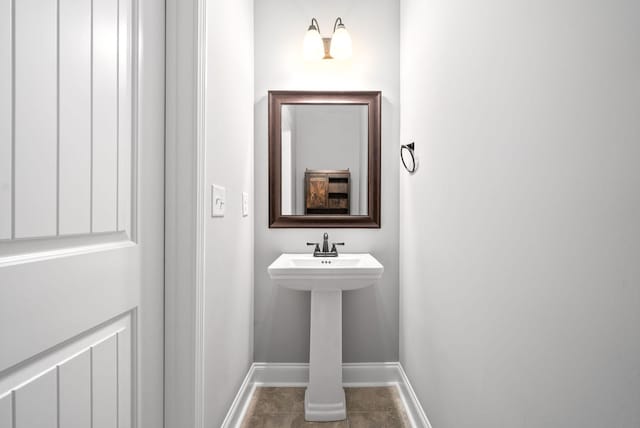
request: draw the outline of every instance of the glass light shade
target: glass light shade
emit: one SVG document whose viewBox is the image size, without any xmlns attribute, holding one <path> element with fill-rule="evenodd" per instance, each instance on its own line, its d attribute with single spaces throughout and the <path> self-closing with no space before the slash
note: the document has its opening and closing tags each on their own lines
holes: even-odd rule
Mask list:
<svg viewBox="0 0 640 428">
<path fill-rule="evenodd" d="M 352 54 L 352 41 L 350 36 L 344 25 L 339 25 L 332 37 L 331 44 L 330 52 L 331 56 L 335 59 L 342 60 L 351 58 Z"/>
<path fill-rule="evenodd" d="M 304 59 L 309 61 L 320 60 L 324 57 L 324 47 L 322 39 L 318 30 L 311 26 L 306 33 L 304 38 L 303 49 Z"/>
</svg>

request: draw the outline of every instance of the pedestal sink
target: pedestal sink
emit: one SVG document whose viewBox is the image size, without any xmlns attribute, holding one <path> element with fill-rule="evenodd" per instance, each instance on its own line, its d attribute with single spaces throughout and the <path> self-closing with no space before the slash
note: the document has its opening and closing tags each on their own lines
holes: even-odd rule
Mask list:
<svg viewBox="0 0 640 428">
<path fill-rule="evenodd" d="M 305 395 L 305 419 L 309 421 L 333 421 L 346 419 L 345 393 L 342 384 L 342 291 L 358 289 L 375 284 L 381 278 L 384 268 L 371 254 L 341 254 L 337 257 L 314 257 L 310 254 L 282 254 L 268 268 L 269 275 L 275 282 L 284 287 L 311 292 L 311 312 L 309 382 Z"/>
</svg>

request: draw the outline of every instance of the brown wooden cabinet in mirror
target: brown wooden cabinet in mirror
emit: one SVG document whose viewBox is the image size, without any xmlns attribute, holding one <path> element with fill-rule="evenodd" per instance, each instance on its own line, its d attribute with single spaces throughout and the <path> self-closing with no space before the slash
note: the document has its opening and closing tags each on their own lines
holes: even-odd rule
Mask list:
<svg viewBox="0 0 640 428">
<path fill-rule="evenodd" d="M 304 215 L 316 215 L 320 214 L 331 215 L 349 215 L 351 206 L 350 193 L 350 174 L 349 170 L 313 170 L 307 169 L 305 172 L 305 204 Z"/>
<path fill-rule="evenodd" d="M 381 91 L 341 92 L 269 91 L 269 228 L 380 228 L 381 146 Z"/>
</svg>

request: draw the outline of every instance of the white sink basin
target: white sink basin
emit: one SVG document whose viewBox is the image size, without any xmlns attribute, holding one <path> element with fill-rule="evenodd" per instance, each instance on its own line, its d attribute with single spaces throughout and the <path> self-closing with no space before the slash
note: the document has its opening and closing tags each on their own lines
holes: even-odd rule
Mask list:
<svg viewBox="0 0 640 428">
<path fill-rule="evenodd" d="M 373 285 L 381 278 L 384 268 L 371 254 L 341 254 L 337 257 L 314 257 L 310 254 L 282 254 L 268 268 L 269 275 L 279 285 L 292 289 L 311 291 L 310 338 L 309 382 L 305 395 L 305 419 L 309 421 L 332 421 L 346 419 L 346 403 L 342 380 L 342 291 L 357 289 Z"/>
<path fill-rule="evenodd" d="M 310 254 L 285 254 L 276 259 L 268 268 L 269 276 L 279 284 L 288 288 L 300 290 L 352 290 L 372 285 L 381 277 L 384 270 L 383 266 L 371 254 L 341 254 L 337 257 L 326 258 L 322 257 L 314 257 Z"/>
</svg>

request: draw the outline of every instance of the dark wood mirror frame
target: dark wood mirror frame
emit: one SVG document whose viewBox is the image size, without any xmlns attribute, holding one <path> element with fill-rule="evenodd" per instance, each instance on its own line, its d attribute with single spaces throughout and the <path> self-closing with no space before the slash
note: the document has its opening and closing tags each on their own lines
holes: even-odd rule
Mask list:
<svg viewBox="0 0 640 428">
<path fill-rule="evenodd" d="M 351 91 L 347 92 L 327 91 L 269 91 L 268 101 L 269 105 L 269 228 L 380 228 L 381 222 L 381 91 Z M 282 215 L 281 198 L 281 107 L 288 104 L 333 105 L 368 105 L 368 215 Z"/>
</svg>

